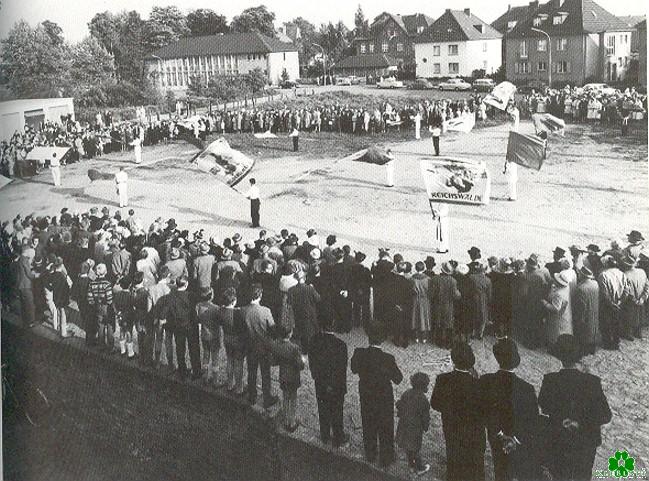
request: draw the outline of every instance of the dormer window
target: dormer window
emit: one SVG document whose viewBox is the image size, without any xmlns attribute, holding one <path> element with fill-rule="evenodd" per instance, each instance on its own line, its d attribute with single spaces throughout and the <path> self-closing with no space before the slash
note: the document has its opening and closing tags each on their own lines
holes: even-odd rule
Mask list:
<svg viewBox="0 0 649 481">
<path fill-rule="evenodd" d="M 478 32 L 483 33 L 484 33 L 483 29 L 483 25 L 481 24 L 477 24 L 479 25 L 474 25 L 474 27 Z"/>
<path fill-rule="evenodd" d="M 553 17 L 553 25 L 559 25 L 563 24 L 565 20 L 568 15 L 566 12 L 559 12 L 558 14 Z"/>
<path fill-rule="evenodd" d="M 510 21 L 507 23 L 507 27 L 508 31 L 510 31 L 517 25 L 517 21 Z"/>
<path fill-rule="evenodd" d="M 533 23 L 534 27 L 538 27 L 541 26 L 542 20 L 541 18 L 537 16 L 537 17 L 534 18 Z"/>
<path fill-rule="evenodd" d="M 424 26 L 418 26 L 417 29 L 417 33 L 420 34 L 423 32 L 424 28 Z"/>
</svg>

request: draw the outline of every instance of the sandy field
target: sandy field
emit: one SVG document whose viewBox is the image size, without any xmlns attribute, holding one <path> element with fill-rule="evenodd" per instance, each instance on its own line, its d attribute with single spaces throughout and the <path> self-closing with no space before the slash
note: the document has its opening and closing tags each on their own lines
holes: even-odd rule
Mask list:
<svg viewBox="0 0 649 481">
<path fill-rule="evenodd" d="M 476 129 L 471 134 L 450 134 L 442 137 L 442 154 L 487 161 L 492 180 L 492 202 L 485 207 L 451 206 L 451 252 L 446 256 L 436 256 L 438 262 L 450 258 L 467 261 L 466 250 L 473 245 L 481 247 L 484 256 L 495 255 L 527 256 L 531 252 L 539 253 L 543 261 L 550 258 L 553 247 L 595 242 L 604 247 L 613 239 L 623 239 L 632 228 L 649 234 L 647 144 L 640 134 L 626 140 L 597 126 L 569 125 L 564 138 L 552 136 L 548 161 L 539 172 L 519 168 L 519 199 L 515 202 L 506 201 L 506 182 L 502 172 L 507 140 L 507 126 L 499 125 Z M 290 139 L 260 141 L 248 136 L 225 136 L 234 148 L 239 148 L 257 160 L 253 173 L 262 189 L 262 226 L 274 232 L 284 227 L 301 235 L 309 228 L 315 228 L 323 239 L 330 233 L 374 259 L 378 247 L 386 246 L 415 262 L 431 252 L 433 225 L 419 169 L 419 159 L 433 150 L 429 135 L 418 141 L 408 134 L 376 138 L 304 134 L 300 138 L 302 152 L 290 153 Z M 117 198 L 113 181 L 88 181 L 88 167 L 115 173 L 121 164 L 128 167 L 131 205 L 147 224 L 158 216 L 176 219 L 181 228 L 203 228 L 219 239 L 239 231 L 245 239 L 258 234 L 249 227 L 248 201 L 236 191 L 248 188 L 246 179 L 234 190 L 219 184 L 211 175 L 197 171 L 188 162 L 197 150 L 184 142 L 144 149 L 144 165 L 134 166 L 129 152 L 64 167 L 62 188 L 52 187 L 49 172 L 26 181 L 15 181 L 0 191 L 0 219 L 9 220 L 18 213 L 56 213 L 65 205 L 73 211 L 105 205 L 117 210 Z M 601 377 L 615 417 L 603 430 L 604 444 L 599 450 L 594 469 L 607 469 L 607 459 L 615 450 L 626 449 L 636 458 L 636 468 L 646 468 L 649 463 L 649 404 L 646 397 L 649 386 L 649 350 L 646 341 L 623 342 L 620 352 L 600 351 L 584 360 L 585 368 Z M 449 368 L 446 351 L 427 345 L 416 345 L 404 350 L 386 344 L 386 350 L 395 354 L 406 378 L 422 368 L 432 376 Z M 384 167 L 341 161 L 341 157 L 375 142 L 392 149 L 397 159 L 395 188 L 386 188 Z M 299 397 L 302 426 L 294 435 L 309 442 L 319 443 L 313 384 L 305 371 Z M 344 451 L 345 456 L 362 459 L 361 427 L 356 378 L 350 374 L 345 411 L 346 424 L 352 435 L 352 445 Z M 519 374 L 538 388 L 543 374 L 559 368 L 559 362 L 542 352 L 523 350 Z M 444 449 L 439 415 L 433 413 L 431 430 L 426 436 L 422 455 L 433 463 L 432 479 L 444 478 Z M 473 343 L 479 373 L 496 370 L 490 339 Z M 357 330 L 344 337 L 352 354 L 353 347 L 366 344 L 363 334 Z M 390 469 L 390 473 L 407 479 L 409 474 L 403 458 Z M 534 131 L 530 122 L 521 122 L 521 133 Z M 408 388 L 406 380 L 395 389 L 397 397 Z"/>
</svg>

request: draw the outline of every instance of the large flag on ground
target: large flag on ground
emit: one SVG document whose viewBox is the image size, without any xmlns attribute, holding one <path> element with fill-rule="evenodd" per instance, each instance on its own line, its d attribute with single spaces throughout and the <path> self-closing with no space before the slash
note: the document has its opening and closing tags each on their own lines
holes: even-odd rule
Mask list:
<svg viewBox="0 0 649 481">
<path fill-rule="evenodd" d="M 12 182 L 13 179 L 0 175 L 0 188 L 1 188 Z"/>
<path fill-rule="evenodd" d="M 254 167 L 254 160 L 239 151 L 232 149 L 224 138 L 220 138 L 213 142 L 199 155 L 193 160 L 197 165 L 200 170 L 211 173 L 216 176 L 223 182 L 232 187 L 242 179 Z"/>
<path fill-rule="evenodd" d="M 505 111 L 509 101 L 513 96 L 516 90 L 516 86 L 509 82 L 505 81 L 498 84 L 492 91 L 492 92 L 486 95 L 483 101 L 487 104 Z"/>
<path fill-rule="evenodd" d="M 540 170 L 546 157 L 546 141 L 534 135 L 527 135 L 512 131 L 510 130 L 506 158 L 508 162 L 512 162 L 528 168 Z"/>
<path fill-rule="evenodd" d="M 60 160 L 63 159 L 70 150 L 70 147 L 58 147 L 36 146 L 28 153 L 26 159 L 29 160 L 39 161 L 41 163 L 48 161 L 52 158 L 53 154 L 56 153 L 56 157 Z"/>
<path fill-rule="evenodd" d="M 541 132 L 546 132 L 550 133 L 555 132 L 564 137 L 565 131 L 565 124 L 564 120 L 556 117 L 548 113 L 536 113 L 532 115 L 532 118 L 537 134 Z"/>
<path fill-rule="evenodd" d="M 469 114 L 467 115 L 463 115 L 459 117 L 447 120 L 444 124 L 446 131 L 454 131 L 466 133 L 470 132 L 475 125 L 475 114 Z"/>
<path fill-rule="evenodd" d="M 438 203 L 452 203 L 480 205 L 489 203 L 490 181 L 485 162 L 445 157 L 422 159 L 420 165 L 429 200 Z"/>
<path fill-rule="evenodd" d="M 362 150 L 348 156 L 340 160 L 344 161 L 348 160 L 362 162 L 379 165 L 384 165 L 393 159 L 384 151 L 376 147 L 372 146 Z"/>
</svg>

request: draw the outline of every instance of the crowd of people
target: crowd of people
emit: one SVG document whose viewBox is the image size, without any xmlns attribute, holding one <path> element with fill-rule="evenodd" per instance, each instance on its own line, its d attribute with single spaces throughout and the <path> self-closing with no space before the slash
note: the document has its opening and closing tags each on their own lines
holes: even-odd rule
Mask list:
<svg viewBox="0 0 649 481">
<path fill-rule="evenodd" d="M 599 121 L 604 124 L 628 125 L 629 121 L 645 119 L 647 110 L 647 95 L 639 93 L 635 88 L 613 91 L 609 88 L 605 91 L 590 90 L 586 91 L 582 88 L 568 86 L 561 89 L 548 89 L 523 96 L 519 103 L 519 108 L 522 113 L 529 115 L 536 113 L 549 113 L 564 120 L 578 123 Z"/>
<path fill-rule="evenodd" d="M 19 216 L 1 225 L 1 302 L 6 309 L 18 306 L 25 327 L 44 322 L 66 337 L 70 315 L 85 331 L 85 343 L 160 368 L 212 382 L 218 379 L 220 349 L 225 348 L 227 390 L 256 404 L 258 370 L 262 378 L 263 406 L 268 409 L 279 401 L 272 393 L 270 377 L 272 366 L 279 365 L 282 421 L 289 432 L 297 429 L 297 392 L 301 384 L 301 372 L 307 365 L 315 382 L 322 440 L 340 446 L 347 442 L 342 415 L 347 373 L 347 346 L 335 333 L 349 333 L 354 326 L 366 329 L 371 347 L 356 349 L 351 359 L 351 372 L 358 374 L 365 456 L 388 466 L 394 459 L 394 402 L 391 383 L 400 383 L 403 375 L 394 358 L 378 348 L 385 337 L 404 349 L 411 343 L 432 343 L 451 349 L 456 374 L 467 387 L 456 391 L 438 377 L 430 404 L 442 413 L 447 446 L 449 479 L 484 479 L 484 425 L 494 452 L 496 479 L 532 479 L 534 463 L 519 461 L 518 452 L 526 459 L 538 454 L 532 425 L 540 407 L 550 416 L 550 429 L 563 440 L 574 438 L 577 431 L 590 429 L 580 440 L 588 445 L 582 462 L 592 461 L 597 441 L 593 426 L 608 422 L 600 385 L 588 379 L 591 397 L 569 411 L 543 386 L 537 403 L 533 388 L 510 372 L 519 364 L 516 341 L 531 348 L 558 349 L 569 367 L 582 356 L 593 354 L 597 348 L 620 349 L 620 339 L 638 340 L 648 323 L 649 257 L 641 232 L 629 232 L 627 247 L 614 243 L 602 253 L 598 245 L 554 249 L 552 261 L 544 265 L 536 253 L 524 259 L 488 257 L 484 263 L 479 247 L 469 249 L 467 262 L 450 260 L 438 266 L 432 256 L 412 263 L 385 247 L 370 266 L 365 254 L 340 243 L 333 234 L 322 240 L 313 228 L 302 237 L 283 229 L 276 236 L 261 229 L 258 238 L 245 243 L 239 233 L 220 241 L 200 231 L 181 230 L 174 219 L 157 219 L 147 228 L 132 210 L 111 212 L 92 207 L 89 212 L 73 213 L 64 208 L 58 216 Z M 412 376 L 413 387 L 397 404 L 399 419 L 396 441 L 407 452 L 412 469 L 423 474 L 429 468 L 420 458 L 421 436 L 427 425 L 428 404 L 421 401 L 429 380 L 424 372 Z M 487 335 L 498 338 L 493 351 L 502 371 L 476 379 L 470 341 Z M 458 465 L 458 445 L 474 438 L 474 461 Z M 571 421 L 565 430 L 553 424 L 555 411 Z M 516 404 L 519 386 L 528 418 L 510 403 Z M 473 406 L 476 388 L 487 405 Z M 599 402 L 592 416 L 580 410 Z M 494 417 L 495 405 L 507 414 Z M 247 390 L 244 386 L 244 362 L 247 367 Z"/>
<path fill-rule="evenodd" d="M 99 157 L 112 152 L 119 152 L 172 141 L 186 134 L 193 137 L 205 140 L 209 134 L 254 133 L 289 133 L 295 130 L 302 132 L 327 132 L 357 134 L 380 134 L 392 129 L 408 129 L 415 125 L 440 125 L 446 120 L 471 113 L 483 120 L 487 118 L 488 108 L 479 95 L 472 95 L 466 99 L 429 101 L 415 104 L 408 102 L 397 108 L 386 102 L 364 108 L 356 108 L 339 104 L 325 104 L 311 108 L 273 108 L 261 106 L 236 110 L 216 110 L 186 119 L 176 115 L 167 119 L 151 118 L 141 115 L 138 120 L 114 122 L 110 112 L 98 113 L 93 122 L 82 123 L 69 116 L 62 118 L 60 123 L 44 122 L 37 128 L 27 125 L 23 132 L 15 132 L 11 139 L 0 143 L 0 173 L 8 177 L 22 177 L 36 173 L 46 165 L 42 159 L 38 162 L 29 159 L 29 154 L 34 147 L 69 147 L 69 153 L 61 160 L 61 164 Z"/>
</svg>

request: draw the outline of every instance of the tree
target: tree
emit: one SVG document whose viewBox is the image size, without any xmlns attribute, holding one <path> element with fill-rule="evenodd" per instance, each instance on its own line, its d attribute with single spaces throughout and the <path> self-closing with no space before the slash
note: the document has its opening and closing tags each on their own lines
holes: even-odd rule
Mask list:
<svg viewBox="0 0 649 481">
<path fill-rule="evenodd" d="M 190 32 L 185 15 L 176 6 L 160 7 L 154 6 L 151 11 L 149 18 L 146 22 L 144 42 L 146 48 L 149 52 L 172 43 L 182 36 L 187 36 Z"/>
<path fill-rule="evenodd" d="M 143 77 L 143 61 L 145 53 L 145 22 L 136 11 L 123 11 L 117 14 L 106 12 L 96 14 L 88 25 L 91 35 L 98 40 L 101 44 L 114 58 L 117 80 L 141 84 Z"/>
<path fill-rule="evenodd" d="M 315 25 L 302 17 L 293 18 L 290 23 L 292 23 L 298 27 L 300 31 L 300 37 L 295 42 L 298 49 L 300 61 L 304 64 L 308 64 L 309 62 L 319 50 L 313 46 L 313 42 L 317 43 L 317 34 Z"/>
<path fill-rule="evenodd" d="M 267 79 L 261 68 L 257 67 L 248 73 L 245 78 L 249 89 L 253 95 L 263 90 L 267 83 Z"/>
<path fill-rule="evenodd" d="M 275 30 L 274 26 L 275 14 L 267 9 L 266 5 L 260 5 L 260 6 L 244 9 L 241 14 L 234 17 L 231 23 L 231 29 L 236 32 L 256 32 L 261 33 L 270 37 L 275 37 Z"/>
<path fill-rule="evenodd" d="M 25 21 L 20 21 L 14 25 L 0 45 L 2 64 L 8 87 L 16 95 L 22 97 L 52 97 L 61 96 L 70 89 L 70 60 L 69 49 L 65 43 L 61 41 L 61 31 L 59 26 L 52 22 L 41 23 L 35 28 L 30 27 Z"/>
<path fill-rule="evenodd" d="M 281 75 L 281 79 L 283 83 L 284 82 L 288 81 L 290 77 L 289 76 L 288 72 L 287 72 L 286 68 L 283 68 Z"/>
<path fill-rule="evenodd" d="M 330 65 L 340 60 L 343 56 L 348 45 L 347 37 L 349 33 L 348 28 L 340 21 L 336 24 L 330 23 L 321 25 L 318 34 L 318 44 L 322 46 L 327 56 L 327 64 Z"/>
<path fill-rule="evenodd" d="M 193 36 L 214 35 L 220 33 L 226 33 L 229 29 L 227 22 L 226 17 L 217 13 L 210 9 L 197 9 L 190 12 L 187 16 L 187 25 L 190 31 L 190 35 Z"/>
<path fill-rule="evenodd" d="M 360 4 L 358 4 L 358 7 L 354 17 L 354 26 L 355 24 L 354 35 L 362 37 L 369 35 L 369 22 L 365 17 L 364 13 Z"/>
<path fill-rule="evenodd" d="M 114 58 L 95 37 L 89 36 L 71 48 L 71 57 L 72 61 L 70 69 L 71 76 L 76 84 L 83 87 L 101 84 L 114 81 L 115 71 L 115 65 Z"/>
</svg>

